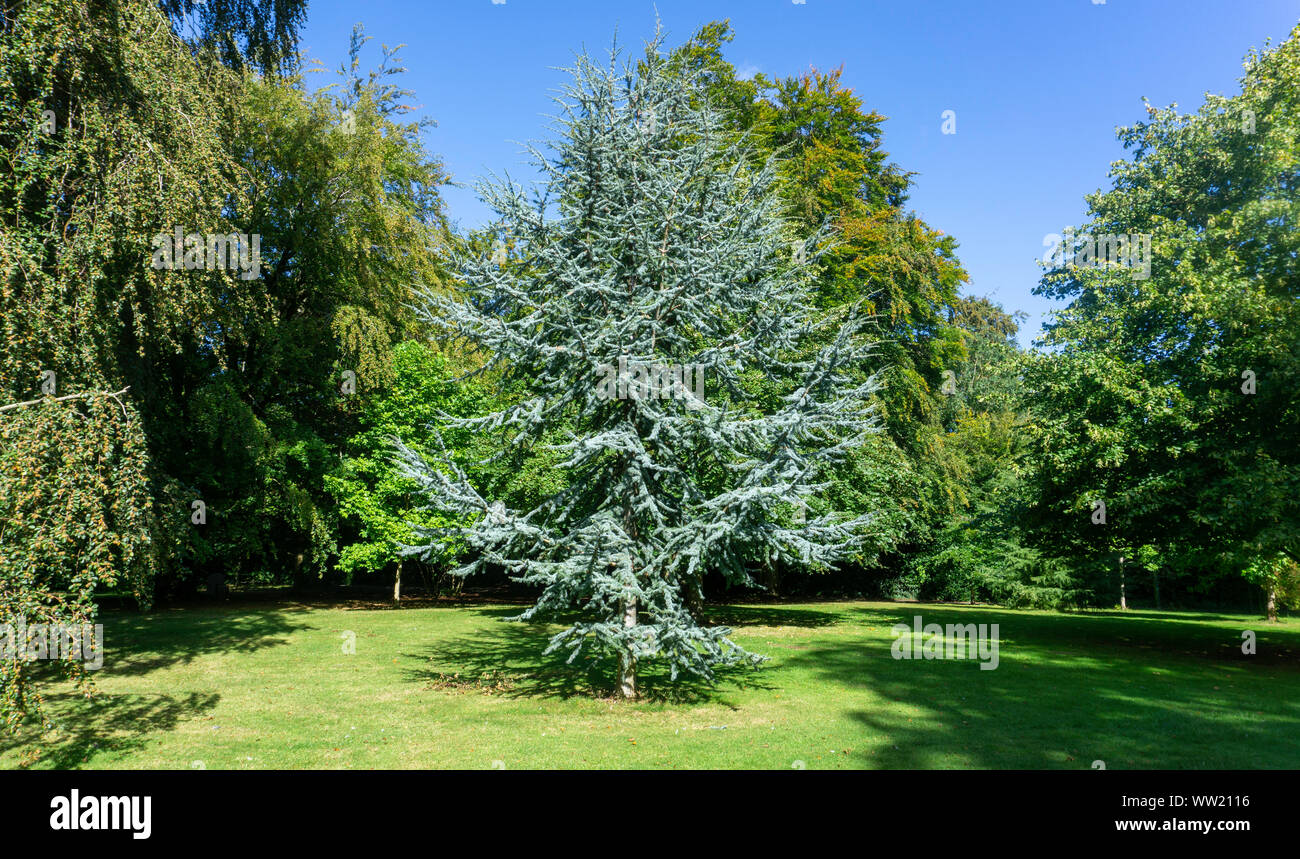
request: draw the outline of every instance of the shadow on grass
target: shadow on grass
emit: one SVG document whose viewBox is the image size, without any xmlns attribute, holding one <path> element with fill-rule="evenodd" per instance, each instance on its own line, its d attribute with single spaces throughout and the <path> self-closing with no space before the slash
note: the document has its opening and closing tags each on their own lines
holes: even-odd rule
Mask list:
<svg viewBox="0 0 1300 859">
<path fill-rule="evenodd" d="M 1241 628 L 1226 628 L 1208 623 L 1218 617 L 1198 614 L 1123 612 L 1053 613 L 1030 614 L 991 607 L 920 603 L 908 605 L 852 608 L 850 617 L 886 627 L 899 623 L 912 627 L 914 616 L 920 616 L 923 623 L 998 623 L 1003 641 L 1028 640 L 1052 641 L 1058 646 L 1079 648 L 1112 647 L 1121 649 L 1160 652 L 1173 656 L 1198 657 L 1218 665 L 1228 661 L 1254 665 L 1289 665 L 1300 668 L 1300 624 L 1246 623 L 1247 618 L 1223 617 L 1221 621 L 1240 621 Z M 1254 631 L 1257 641 L 1256 654 L 1243 653 L 1241 631 Z"/>
<path fill-rule="evenodd" d="M 222 608 L 185 608 L 151 614 L 107 613 L 103 615 L 105 657 L 104 670 L 113 675 L 136 676 L 178 664 L 186 664 L 198 657 L 216 653 L 245 653 L 285 644 L 289 633 L 316 628 L 291 617 L 309 609 L 280 607 L 272 609 Z"/>
<path fill-rule="evenodd" d="M 141 695 L 108 695 L 100 693 L 88 700 L 73 692 L 47 696 L 45 710 L 57 728 L 57 733 L 42 736 L 38 728 L 31 726 L 17 734 L 0 738 L 0 753 L 20 749 L 28 763 L 60 769 L 75 769 L 87 762 L 92 755 L 126 753 L 143 750 L 152 734 L 173 729 L 181 722 L 214 708 L 220 699 L 220 695 L 192 693 L 184 697 Z"/>
<path fill-rule="evenodd" d="M 740 628 L 747 626 L 817 628 L 831 626 L 842 621 L 842 617 L 835 612 L 786 607 L 775 605 L 711 605 L 706 607 L 703 613 L 704 620 L 709 624 Z"/>
<path fill-rule="evenodd" d="M 1152 610 L 1116 609 L 1090 609 L 1068 612 L 1072 616 L 1099 617 L 1107 617 L 1154 620 L 1174 620 L 1179 619 L 1180 612 L 1163 610 L 1159 611 Z M 1223 615 L 1198 612 L 1193 616 L 1196 621 L 1211 622 L 1223 622 L 1234 621 L 1243 622 L 1249 618 L 1248 614 L 1238 615 Z M 1264 619 L 1261 615 L 1258 620 L 1253 622 L 1264 623 Z"/>
<path fill-rule="evenodd" d="M 843 689 L 849 702 L 856 688 L 884 700 L 879 706 L 847 710 L 875 746 L 863 755 L 869 767 L 908 769 L 953 766 L 1004 768 L 1090 768 L 1094 760 L 1105 760 L 1107 768 L 1297 768 L 1300 757 L 1300 628 L 1256 628 L 1260 650 L 1254 656 L 1243 654 L 1234 630 L 1164 618 L 1164 624 L 1147 618 L 1020 614 L 997 609 L 924 605 L 860 608 L 855 613 L 872 626 L 912 625 L 913 616 L 920 615 L 923 623 L 998 623 L 999 666 L 985 671 L 972 659 L 895 660 L 891 653 L 892 635 L 883 641 L 822 642 L 813 653 L 791 655 L 785 663 Z"/>
<path fill-rule="evenodd" d="M 439 643 L 405 656 L 427 662 L 427 667 L 406 671 L 408 681 L 423 683 L 430 689 L 479 692 L 514 698 L 553 697 L 615 698 L 617 666 L 613 656 L 589 656 L 586 649 L 569 664 L 567 651 L 543 654 L 552 636 L 561 629 L 558 625 L 504 621 L 479 634 Z M 727 691 L 748 688 L 771 689 L 759 668 L 735 667 L 716 669 L 713 683 L 689 674 L 680 674 L 674 682 L 666 666 L 647 662 L 638 671 L 638 690 L 641 700 L 656 703 L 684 704 L 717 703 L 729 706 L 725 698 Z M 502 620 L 519 614 L 519 607 L 503 608 L 479 608 L 480 614 Z"/>
</svg>

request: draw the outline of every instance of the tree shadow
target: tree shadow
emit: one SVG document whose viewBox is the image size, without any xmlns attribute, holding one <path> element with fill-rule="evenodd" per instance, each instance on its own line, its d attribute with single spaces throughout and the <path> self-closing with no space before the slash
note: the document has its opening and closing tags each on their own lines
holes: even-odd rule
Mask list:
<svg viewBox="0 0 1300 859">
<path fill-rule="evenodd" d="M 847 712 L 876 743 L 861 759 L 872 768 L 924 769 L 945 766 L 1037 769 L 1091 767 L 1093 760 L 1105 761 L 1107 768 L 1204 768 L 1227 769 L 1290 768 L 1300 767 L 1300 709 L 1295 691 L 1300 688 L 1300 630 L 1259 630 L 1259 653 L 1245 656 L 1230 631 L 1196 624 L 1156 623 L 1142 619 L 1025 615 L 991 609 L 924 605 L 896 609 L 862 608 L 857 613 L 871 624 L 911 623 L 916 614 L 926 623 L 998 624 L 999 664 L 985 671 L 975 659 L 894 659 L 890 639 L 872 644 L 861 640 L 820 644 L 814 653 L 792 655 L 786 662 L 849 691 L 860 688 L 883 700 L 879 705 Z"/>
<path fill-rule="evenodd" d="M 32 762 L 58 769 L 76 769 L 88 761 L 92 754 L 136 752 L 145 748 L 152 733 L 172 730 L 181 722 L 214 708 L 220 699 L 220 695 L 193 693 L 183 697 L 144 695 L 107 695 L 100 692 L 89 699 L 74 692 L 47 695 L 44 705 L 48 715 L 57 727 L 57 734 L 47 740 L 38 727 L 30 726 L 14 735 L 0 737 L 0 753 L 21 749 L 37 755 Z"/>
<path fill-rule="evenodd" d="M 842 621 L 842 617 L 832 611 L 821 611 L 771 605 L 760 604 L 756 605 L 706 605 L 702 618 L 711 624 L 739 628 L 750 626 L 816 628 L 831 626 Z"/>
<path fill-rule="evenodd" d="M 1083 648 L 1105 647 L 1149 651 L 1163 651 L 1171 655 L 1201 657 L 1217 664 L 1227 660 L 1259 665 L 1274 664 L 1300 666 L 1300 626 L 1258 623 L 1250 625 L 1257 638 L 1257 653 L 1243 654 L 1240 632 L 1201 622 L 1215 619 L 1199 614 L 1182 617 L 1177 613 L 1148 614 L 1127 612 L 1074 614 L 1056 613 L 1029 614 L 987 606 L 918 603 L 889 607 L 859 607 L 851 610 L 854 618 L 889 626 L 900 623 L 912 627 L 914 616 L 920 616 L 923 623 L 998 623 L 1004 640 L 1011 634 L 1037 640 L 1052 640 L 1061 646 Z M 1243 620 L 1229 616 L 1224 621 Z"/>
<path fill-rule="evenodd" d="M 130 676 L 141 675 L 177 664 L 186 664 L 203 655 L 217 653 L 247 653 L 269 647 L 284 645 L 290 632 L 316 628 L 289 616 L 307 611 L 306 607 L 283 607 L 252 611 L 245 608 L 221 608 L 185 608 L 150 614 L 126 613 L 104 613 L 99 621 L 104 625 L 104 671 L 116 675 Z"/>
<path fill-rule="evenodd" d="M 1173 610 L 1095 609 L 1083 609 L 1070 612 L 1070 614 L 1088 617 L 1108 617 L 1166 621 L 1179 618 L 1180 612 Z M 1246 618 L 1239 616 L 1212 614 L 1201 612 L 1196 612 L 1195 617 L 1197 621 L 1218 622 L 1238 621 L 1245 622 Z M 1264 622 L 1262 615 L 1257 622 Z"/>
<path fill-rule="evenodd" d="M 405 670 L 406 680 L 423 684 L 429 689 L 461 692 L 470 691 L 513 698 L 616 698 L 617 665 L 614 657 L 589 655 L 585 650 L 570 663 L 567 651 L 543 654 L 552 636 L 562 628 L 558 624 L 504 622 L 485 632 L 431 645 L 418 652 L 403 655 L 424 662 L 426 667 Z M 760 670 L 739 666 L 716 668 L 713 683 L 691 674 L 680 674 L 673 680 L 667 667 L 652 662 L 640 666 L 637 679 L 641 702 L 677 704 L 719 703 L 730 706 L 724 698 L 727 691 L 750 688 L 771 689 Z M 519 614 L 519 608 L 481 608 L 477 613 L 502 619 Z"/>
</svg>

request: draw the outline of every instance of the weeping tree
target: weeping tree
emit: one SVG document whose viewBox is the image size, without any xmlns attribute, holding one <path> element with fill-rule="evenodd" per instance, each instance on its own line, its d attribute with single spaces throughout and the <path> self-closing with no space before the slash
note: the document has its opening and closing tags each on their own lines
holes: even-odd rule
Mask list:
<svg viewBox="0 0 1300 859">
<path fill-rule="evenodd" d="M 297 47 L 299 32 L 306 20 L 307 0 L 158 0 L 158 5 L 170 21 L 174 30 L 196 51 L 211 49 L 223 63 L 235 69 L 250 68 L 267 75 L 292 72 L 298 65 Z"/>
<path fill-rule="evenodd" d="M 449 538 L 462 539 L 471 559 L 456 574 L 506 568 L 517 581 L 540 587 L 538 602 L 514 620 L 579 618 L 550 640 L 547 650 L 617 659 L 619 693 L 635 697 L 638 665 L 660 660 L 675 681 L 684 671 L 711 682 L 719 666 L 756 665 L 765 658 L 738 647 L 725 627 L 703 625 L 697 616 L 702 572 L 717 569 L 732 583 L 754 585 L 753 573 L 777 562 L 824 569 L 865 542 L 871 514 L 812 513 L 808 499 L 824 488 L 825 471 L 876 429 L 868 399 L 879 383 L 864 370 L 873 352 L 863 333 L 866 319 L 850 306 L 829 317 L 812 313 L 811 286 L 818 258 L 834 241 L 827 231 L 801 236 L 781 217 L 773 160 L 757 170 L 748 139 L 734 135 L 725 115 L 709 104 L 703 84 L 663 55 L 659 33 L 635 62 L 615 46 L 604 65 L 582 53 L 560 93 L 550 149 L 527 148 L 544 181 L 532 194 L 507 179 L 480 182 L 478 191 L 497 214 L 494 248 L 451 260 L 464 286 L 457 295 L 420 292 L 415 311 L 439 338 L 485 356 L 483 372 L 501 372 L 503 389 L 523 392 L 503 409 L 453 423 L 498 436 L 503 453 L 549 446 L 562 457 L 563 487 L 523 510 L 485 496 L 445 452 L 417 451 L 395 438 L 397 460 L 433 508 L 467 525 L 450 530 L 413 526 L 419 538 L 407 555 L 434 557 Z"/>
<path fill-rule="evenodd" d="M 158 427 L 149 404 L 176 398 L 169 373 L 198 332 L 237 322 L 247 311 L 226 272 L 205 271 L 181 283 L 149 267 L 150 236 L 183 224 L 199 232 L 228 233 L 234 226 L 219 213 L 240 201 L 240 171 L 225 153 L 219 104 L 239 81 L 223 69 L 198 64 L 171 33 L 157 6 L 145 0 L 31 0 L 6 6 L 0 17 L 0 160 L 15 167 L 0 172 L 0 623 L 78 626 L 96 618 L 95 594 L 108 587 L 129 590 L 144 607 L 152 600 L 152 573 L 172 557 L 180 505 L 168 505 L 154 456 Z M 51 673 L 12 652 L 0 659 L 0 721 L 17 730 L 28 716 L 42 717 L 38 681 Z M 50 667 L 84 681 L 85 673 L 75 660 L 58 659 Z"/>
</svg>

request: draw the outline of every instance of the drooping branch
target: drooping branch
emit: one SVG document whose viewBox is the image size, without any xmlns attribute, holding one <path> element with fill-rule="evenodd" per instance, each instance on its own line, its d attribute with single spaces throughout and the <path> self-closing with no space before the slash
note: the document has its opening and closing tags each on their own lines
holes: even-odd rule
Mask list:
<svg viewBox="0 0 1300 859">
<path fill-rule="evenodd" d="M 123 408 L 125 416 L 125 408 L 120 399 L 124 395 L 130 390 L 129 386 L 117 392 L 88 392 L 52 398 L 42 398 L 0 406 L 0 412 L 51 402 L 59 402 L 82 398 L 91 398 L 101 396 L 113 398 Z"/>
</svg>

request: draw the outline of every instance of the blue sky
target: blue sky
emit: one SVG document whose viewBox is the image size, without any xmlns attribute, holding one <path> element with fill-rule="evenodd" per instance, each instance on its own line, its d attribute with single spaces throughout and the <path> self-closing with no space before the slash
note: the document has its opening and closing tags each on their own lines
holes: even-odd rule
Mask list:
<svg viewBox="0 0 1300 859">
<path fill-rule="evenodd" d="M 345 2 L 311 0 L 302 48 L 332 70 L 345 59 L 352 25 L 361 22 L 372 39 L 363 60 L 377 65 L 380 44 L 404 44 L 405 86 L 415 91 L 423 114 L 439 124 L 427 134 L 427 145 L 467 187 L 446 189 L 449 214 L 464 227 L 479 225 L 489 216 L 472 191 L 473 180 L 491 170 L 524 181 L 532 179 L 516 141 L 542 139 L 551 95 L 575 50 L 606 51 L 616 28 L 621 42 L 635 48 L 653 32 L 656 8 L 674 46 L 711 20 L 730 19 L 737 34 L 726 55 L 739 68 L 778 77 L 844 65 L 844 82 L 888 120 L 884 125 L 885 148 L 897 164 L 917 174 L 910 204 L 928 223 L 956 237 L 971 281 L 965 290 L 1030 314 L 1020 338 L 1027 346 L 1054 303 L 1034 296 L 1044 236 L 1085 220 L 1084 195 L 1107 185 L 1109 163 L 1124 156 L 1113 130 L 1143 117 L 1141 98 L 1194 110 L 1207 92 L 1233 93 L 1247 49 L 1283 40 L 1300 19 L 1300 0 L 904 0 L 583 0 L 449 0 Z M 956 134 L 941 133 L 945 110 L 956 113 Z"/>
</svg>

